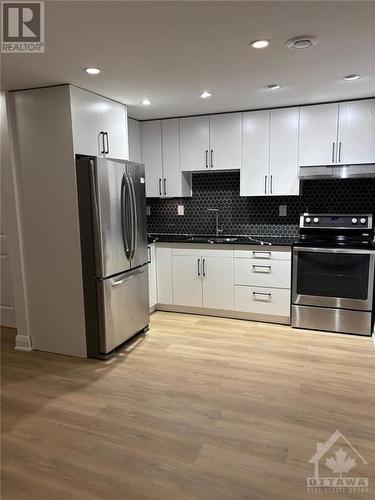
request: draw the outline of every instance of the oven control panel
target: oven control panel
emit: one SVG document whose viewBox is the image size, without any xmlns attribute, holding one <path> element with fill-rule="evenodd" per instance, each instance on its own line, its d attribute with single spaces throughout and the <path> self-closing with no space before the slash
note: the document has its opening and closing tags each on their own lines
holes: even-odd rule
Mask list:
<svg viewBox="0 0 375 500">
<path fill-rule="evenodd" d="M 340 215 L 305 214 L 300 216 L 300 228 L 308 228 L 341 229 L 355 229 L 355 228 L 371 230 L 373 227 L 373 219 L 371 214 Z"/>
</svg>

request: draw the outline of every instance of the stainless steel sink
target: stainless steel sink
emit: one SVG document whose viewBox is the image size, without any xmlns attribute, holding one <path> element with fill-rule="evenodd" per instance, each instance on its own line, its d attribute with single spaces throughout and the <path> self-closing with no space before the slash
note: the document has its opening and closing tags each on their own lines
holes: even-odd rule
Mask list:
<svg viewBox="0 0 375 500">
<path fill-rule="evenodd" d="M 231 243 L 235 242 L 239 238 L 233 237 L 226 237 L 206 236 L 192 236 L 194 237 L 187 238 L 185 241 L 197 243 L 212 243 L 210 244 L 217 243 Z"/>
</svg>

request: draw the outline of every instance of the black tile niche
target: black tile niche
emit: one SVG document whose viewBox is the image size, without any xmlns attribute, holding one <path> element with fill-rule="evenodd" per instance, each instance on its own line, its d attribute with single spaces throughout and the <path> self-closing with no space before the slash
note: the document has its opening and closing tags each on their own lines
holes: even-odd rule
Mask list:
<svg viewBox="0 0 375 500">
<path fill-rule="evenodd" d="M 173 233 L 187 233 L 202 234 L 213 233 L 215 226 L 215 215 L 207 211 L 208 207 L 220 209 L 219 224 L 226 234 L 247 234 L 293 236 L 298 234 L 299 215 L 304 212 L 317 213 L 375 213 L 375 179 L 340 179 L 304 180 L 301 184 L 300 196 L 250 197 L 240 197 L 240 172 L 195 173 L 192 180 L 193 194 L 192 198 L 178 198 L 168 199 L 148 198 L 147 203 L 150 208 L 148 219 L 148 232 Z M 279 205 L 287 205 L 287 215 L 283 217 L 279 216 Z M 177 206 L 180 204 L 184 205 L 185 216 L 177 216 Z"/>
</svg>

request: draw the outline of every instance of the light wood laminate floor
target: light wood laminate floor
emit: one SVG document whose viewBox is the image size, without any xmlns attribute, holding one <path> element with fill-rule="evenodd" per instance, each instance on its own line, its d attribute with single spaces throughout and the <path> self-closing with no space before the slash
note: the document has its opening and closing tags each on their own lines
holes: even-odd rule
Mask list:
<svg viewBox="0 0 375 500">
<path fill-rule="evenodd" d="M 4 330 L 2 336 L 3 455 L 2 462 L 2 499 L 73 500 L 77 499 L 98 500 L 203 500 L 339 498 L 375 498 L 375 348 L 370 338 L 295 330 L 285 326 L 171 313 L 158 312 L 152 315 L 150 332 L 125 348 L 111 361 L 84 360 L 33 351 L 28 353 L 14 351 L 14 331 Z M 336 429 L 340 430 L 369 463 L 358 467 L 358 473 L 369 478 L 369 492 L 354 496 L 350 494 L 311 494 L 306 491 L 306 478 L 313 474 L 313 465 L 307 462 L 315 452 L 317 443 L 326 441 Z"/>
</svg>

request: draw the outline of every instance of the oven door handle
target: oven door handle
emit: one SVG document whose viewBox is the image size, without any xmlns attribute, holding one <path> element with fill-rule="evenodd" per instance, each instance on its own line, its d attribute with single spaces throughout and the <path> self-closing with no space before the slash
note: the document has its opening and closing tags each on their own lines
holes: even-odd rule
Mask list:
<svg viewBox="0 0 375 500">
<path fill-rule="evenodd" d="M 375 251 L 370 249 L 356 249 L 340 248 L 308 247 L 293 247 L 293 252 L 298 253 L 304 252 L 315 253 L 333 253 L 350 254 L 375 255 Z"/>
</svg>

